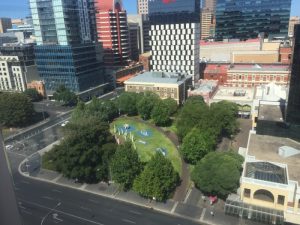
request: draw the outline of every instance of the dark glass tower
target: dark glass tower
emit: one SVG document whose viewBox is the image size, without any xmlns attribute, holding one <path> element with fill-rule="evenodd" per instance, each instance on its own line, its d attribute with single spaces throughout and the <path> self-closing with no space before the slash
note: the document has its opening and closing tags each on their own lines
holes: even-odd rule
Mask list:
<svg viewBox="0 0 300 225">
<path fill-rule="evenodd" d="M 242 39 L 257 38 L 259 34 L 263 32 L 266 36 L 285 37 L 288 35 L 288 29 L 291 6 L 291 0 L 218 0 L 216 10 L 216 40 L 229 39 Z"/>
<path fill-rule="evenodd" d="M 160 71 L 180 73 L 184 75 L 189 75 L 193 77 L 193 82 L 196 82 L 199 78 L 199 51 L 200 29 L 200 0 L 151 0 L 148 5 L 149 9 L 150 26 L 150 43 L 152 55 L 151 64 L 153 71 Z"/>
<path fill-rule="evenodd" d="M 63 85 L 75 92 L 80 92 L 103 83 L 105 79 L 105 75 L 98 57 L 98 43 L 95 43 L 95 16 L 92 12 L 93 0 L 30 0 L 30 5 L 37 43 L 35 50 L 37 68 L 41 78 L 44 80 L 48 94 L 55 91 L 59 85 Z"/>
<path fill-rule="evenodd" d="M 294 44 L 293 59 L 292 64 L 291 75 L 289 83 L 289 89 L 288 102 L 287 107 L 286 120 L 288 123 L 300 125 L 300 25 L 295 25 L 294 30 Z"/>
</svg>

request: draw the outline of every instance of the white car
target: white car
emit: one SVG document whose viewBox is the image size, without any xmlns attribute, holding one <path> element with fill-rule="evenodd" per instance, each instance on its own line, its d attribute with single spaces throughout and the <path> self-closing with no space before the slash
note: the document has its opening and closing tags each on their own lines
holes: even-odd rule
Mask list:
<svg viewBox="0 0 300 225">
<path fill-rule="evenodd" d="M 5 146 L 7 150 L 11 150 L 13 147 L 13 145 L 7 145 Z"/>
<path fill-rule="evenodd" d="M 62 123 L 61 126 L 64 127 L 70 122 L 68 121 L 66 121 Z"/>
</svg>

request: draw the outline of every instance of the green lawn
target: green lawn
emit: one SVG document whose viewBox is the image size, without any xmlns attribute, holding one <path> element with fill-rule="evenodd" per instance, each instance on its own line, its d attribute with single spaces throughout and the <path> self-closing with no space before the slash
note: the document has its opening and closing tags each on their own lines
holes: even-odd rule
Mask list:
<svg viewBox="0 0 300 225">
<path fill-rule="evenodd" d="M 125 124 L 129 124 L 131 128 L 135 128 L 131 132 L 134 136 L 134 140 L 138 154 L 139 154 L 141 161 L 146 162 L 150 160 L 151 156 L 155 154 L 157 148 L 163 148 L 167 150 L 166 157 L 170 159 L 176 171 L 181 175 L 181 159 L 179 153 L 176 148 L 176 147 L 171 141 L 171 140 L 162 133 L 145 122 L 140 122 L 135 120 L 131 118 L 127 118 L 122 117 L 117 119 L 111 124 L 110 129 L 113 134 L 114 132 L 114 127 L 119 128 L 123 128 Z M 145 131 L 149 131 L 150 136 L 144 136 L 140 134 L 140 131 Z M 117 133 L 117 136 L 123 138 L 124 140 L 124 136 Z M 141 142 L 146 142 L 144 143 Z"/>
</svg>

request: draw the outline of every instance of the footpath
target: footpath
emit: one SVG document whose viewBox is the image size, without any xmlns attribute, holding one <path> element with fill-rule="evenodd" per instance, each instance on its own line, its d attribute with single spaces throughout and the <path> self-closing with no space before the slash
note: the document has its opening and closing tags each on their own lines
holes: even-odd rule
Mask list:
<svg viewBox="0 0 300 225">
<path fill-rule="evenodd" d="M 52 149 L 53 145 L 57 145 L 60 141 L 57 141 L 25 159 L 19 166 L 19 173 L 24 176 L 29 178 L 62 186 L 110 198 L 115 199 L 140 206 L 150 208 L 165 213 L 199 222 L 199 224 L 224 225 L 260 225 L 252 221 L 244 220 L 233 216 L 225 215 L 223 207 L 217 204 L 212 206 L 202 198 L 201 192 L 195 188 L 191 187 L 182 201 L 179 201 L 171 199 L 163 203 L 149 200 L 141 197 L 139 195 L 132 191 L 125 192 L 120 190 L 118 185 L 113 183 L 108 184 L 101 182 L 97 184 L 84 184 L 75 182 L 75 180 L 67 179 L 57 172 L 44 169 L 41 168 L 41 156 L 46 152 Z M 27 170 L 31 167 L 30 171 Z"/>
</svg>

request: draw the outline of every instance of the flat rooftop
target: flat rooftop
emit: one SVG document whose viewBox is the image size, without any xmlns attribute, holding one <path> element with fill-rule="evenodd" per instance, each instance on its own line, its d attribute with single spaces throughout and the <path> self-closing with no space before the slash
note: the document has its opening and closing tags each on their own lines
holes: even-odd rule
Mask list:
<svg viewBox="0 0 300 225">
<path fill-rule="evenodd" d="M 260 104 L 258 114 L 258 119 L 261 120 L 279 122 L 283 122 L 284 114 L 283 116 L 284 110 L 284 106 L 276 105 L 272 105 Z"/>
<path fill-rule="evenodd" d="M 215 95 L 212 97 L 213 101 L 220 101 L 225 100 L 234 102 L 239 104 L 243 104 L 247 103 L 252 105 L 252 102 L 254 98 L 254 89 L 252 88 L 248 88 L 230 87 L 225 87 L 219 86 L 219 88 Z M 234 96 L 234 92 L 245 91 L 245 95 L 243 96 Z"/>
<path fill-rule="evenodd" d="M 126 81 L 125 80 L 125 84 L 130 83 L 154 83 L 173 84 L 177 84 L 179 85 L 183 83 L 186 79 L 191 78 L 191 76 L 183 76 L 175 73 L 163 72 L 156 72 L 152 71 L 150 72 L 145 72 L 138 75 Z"/>
<path fill-rule="evenodd" d="M 287 65 L 275 65 L 277 64 L 269 65 L 265 65 L 251 64 L 245 65 L 247 64 L 241 65 L 234 64 L 233 66 L 228 68 L 228 72 L 233 71 L 280 71 L 289 71 L 289 66 Z"/>
<path fill-rule="evenodd" d="M 280 156 L 278 153 L 280 147 L 287 146 L 291 147 L 295 149 L 300 150 L 300 143 L 287 138 L 264 135 L 251 134 L 248 149 L 248 155 L 255 156 L 256 160 L 259 160 L 271 162 L 285 164 L 288 166 L 288 171 L 289 179 L 300 182 L 300 154 L 298 154 L 287 157 Z"/>
</svg>

